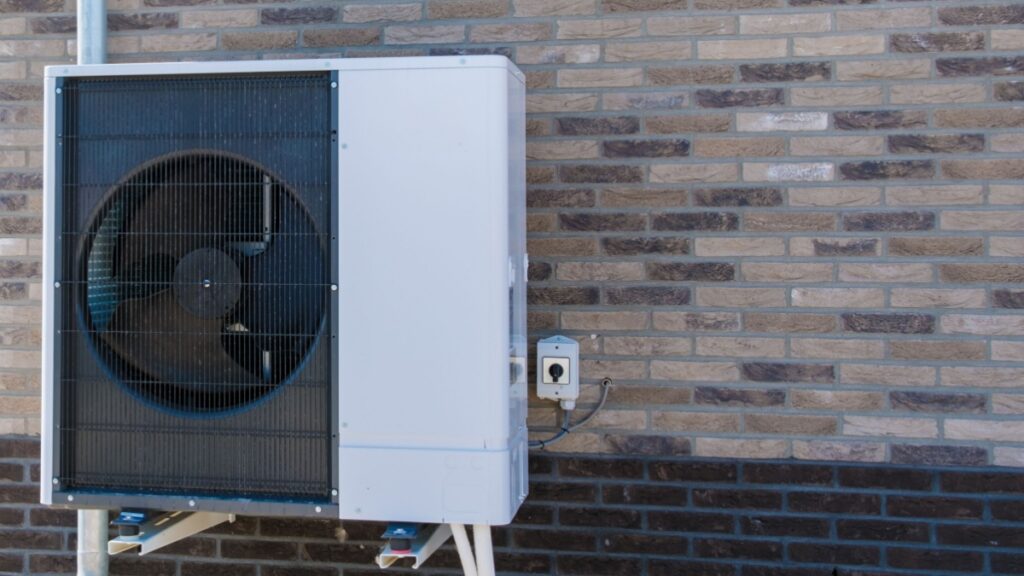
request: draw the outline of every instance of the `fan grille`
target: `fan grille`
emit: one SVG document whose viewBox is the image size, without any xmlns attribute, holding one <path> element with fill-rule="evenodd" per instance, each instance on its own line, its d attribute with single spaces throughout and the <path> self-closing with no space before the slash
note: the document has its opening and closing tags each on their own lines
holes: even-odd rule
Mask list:
<svg viewBox="0 0 1024 576">
<path fill-rule="evenodd" d="M 332 485 L 332 380 L 334 217 L 332 196 L 336 141 L 331 76 L 326 74 L 66 79 L 60 101 L 58 218 L 60 227 L 57 362 L 60 439 L 56 470 L 63 488 L 118 492 L 328 501 Z"/>
</svg>

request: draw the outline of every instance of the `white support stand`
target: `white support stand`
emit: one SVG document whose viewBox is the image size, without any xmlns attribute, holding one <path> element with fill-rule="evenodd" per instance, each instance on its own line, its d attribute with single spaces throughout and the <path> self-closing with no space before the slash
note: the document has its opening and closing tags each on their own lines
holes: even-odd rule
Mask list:
<svg viewBox="0 0 1024 576">
<path fill-rule="evenodd" d="M 234 514 L 207 512 L 170 512 L 152 518 L 141 525 L 139 534 L 135 536 L 119 536 L 107 542 L 107 550 L 111 556 L 138 547 L 140 548 L 140 555 L 144 555 L 198 533 L 224 522 L 234 522 L 235 518 Z"/>
<path fill-rule="evenodd" d="M 80 509 L 77 513 L 77 576 L 107 576 L 109 561 L 107 549 L 108 527 L 108 511 L 104 509 Z"/>
<path fill-rule="evenodd" d="M 390 543 L 385 544 L 376 558 L 376 562 L 380 568 L 388 568 L 401 558 L 415 558 L 412 568 L 417 569 L 442 545 L 447 541 L 452 534 L 450 526 L 446 524 L 432 526 L 420 532 L 407 551 L 396 551 L 392 550 Z"/>
</svg>

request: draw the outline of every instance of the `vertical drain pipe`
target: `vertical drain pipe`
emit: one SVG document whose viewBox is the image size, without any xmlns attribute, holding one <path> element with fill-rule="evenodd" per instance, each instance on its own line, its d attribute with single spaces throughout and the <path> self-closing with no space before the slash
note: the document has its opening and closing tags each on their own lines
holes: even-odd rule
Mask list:
<svg viewBox="0 0 1024 576">
<path fill-rule="evenodd" d="M 108 532 L 108 511 L 104 509 L 82 509 L 77 512 L 77 576 L 107 576 L 109 563 L 107 550 Z M 103 64 L 106 60 L 106 43 L 107 29 L 105 0 L 77 0 L 77 61 L 78 65 L 89 64 Z"/>
</svg>

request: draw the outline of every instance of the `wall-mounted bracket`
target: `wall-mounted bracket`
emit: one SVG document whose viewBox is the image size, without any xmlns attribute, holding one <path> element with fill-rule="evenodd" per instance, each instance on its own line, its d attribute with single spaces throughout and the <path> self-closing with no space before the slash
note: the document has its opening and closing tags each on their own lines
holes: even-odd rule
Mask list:
<svg viewBox="0 0 1024 576">
<path fill-rule="evenodd" d="M 390 542 L 386 543 L 376 558 L 376 562 L 380 568 L 388 568 L 401 558 L 415 558 L 412 568 L 416 569 L 423 565 L 435 551 L 451 537 L 452 533 L 449 524 L 439 524 L 430 526 L 418 531 L 416 538 L 412 540 L 409 550 L 399 551 L 393 550 Z"/>
<path fill-rule="evenodd" d="M 144 555 L 225 522 L 235 522 L 235 514 L 208 512 L 170 512 L 153 517 L 141 525 L 139 534 L 132 536 L 119 536 L 110 540 L 107 547 L 109 555 L 114 555 L 138 547 L 140 554 Z"/>
</svg>

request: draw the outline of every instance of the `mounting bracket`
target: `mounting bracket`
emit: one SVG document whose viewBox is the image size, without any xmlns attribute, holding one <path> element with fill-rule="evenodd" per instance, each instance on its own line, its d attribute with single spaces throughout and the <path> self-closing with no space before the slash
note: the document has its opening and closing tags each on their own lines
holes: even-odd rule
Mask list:
<svg viewBox="0 0 1024 576">
<path fill-rule="evenodd" d="M 208 512 L 183 512 L 179 511 L 166 513 L 154 517 L 141 524 L 139 534 L 131 536 L 119 536 L 110 540 L 107 545 L 108 553 L 114 555 L 138 547 L 140 555 L 144 555 L 203 531 L 226 521 L 235 522 L 235 514 Z"/>
<path fill-rule="evenodd" d="M 384 545 L 375 560 L 379 567 L 388 568 L 398 560 L 402 558 L 415 558 L 412 568 L 416 569 L 426 562 L 432 554 L 453 535 L 449 524 L 436 524 L 420 530 L 417 535 L 412 541 L 409 549 L 404 551 L 393 551 L 390 541 Z"/>
</svg>

